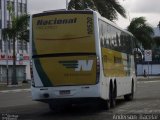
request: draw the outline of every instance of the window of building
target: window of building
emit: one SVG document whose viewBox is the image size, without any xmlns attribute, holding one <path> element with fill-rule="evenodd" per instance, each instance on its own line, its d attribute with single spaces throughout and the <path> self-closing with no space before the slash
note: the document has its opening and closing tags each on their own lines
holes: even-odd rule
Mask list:
<svg viewBox="0 0 160 120">
<path fill-rule="evenodd" d="M 20 52 L 18 51 L 22 50 L 22 48 L 21 41 L 19 39 L 17 42 L 17 51 Z"/>
<path fill-rule="evenodd" d="M 13 51 L 13 40 L 10 40 L 10 51 Z"/>
<path fill-rule="evenodd" d="M 13 47 L 13 46 L 12 42 L 13 44 L 12 40 L 7 40 L 9 41 L 5 40 L 4 43 L 4 47 L 5 51 L 4 49 L 5 53 L 8 49 L 8 52 L 12 52 L 11 51 Z"/>
<path fill-rule="evenodd" d="M 4 52 L 6 52 L 7 48 L 7 43 L 8 42 L 4 41 Z"/>
<path fill-rule="evenodd" d="M 8 41 L 8 51 L 10 52 L 11 51 L 10 46 L 10 41 Z"/>
<path fill-rule="evenodd" d="M 13 12 L 15 10 L 14 6 L 14 2 L 11 3 L 12 5 Z"/>
<path fill-rule="evenodd" d="M 28 46 L 26 41 L 25 40 L 23 44 L 24 44 L 23 50 L 25 50 L 28 54 Z"/>
<path fill-rule="evenodd" d="M 27 5 L 23 3 L 22 4 L 22 13 L 26 13 L 27 11 Z"/>
<path fill-rule="evenodd" d="M 18 12 L 21 12 L 22 14 L 22 3 L 18 3 Z"/>
<path fill-rule="evenodd" d="M 26 41 L 18 40 L 17 43 L 17 51 L 20 52 L 20 51 L 24 52 L 24 51 L 28 53 L 28 46 Z"/>
</svg>

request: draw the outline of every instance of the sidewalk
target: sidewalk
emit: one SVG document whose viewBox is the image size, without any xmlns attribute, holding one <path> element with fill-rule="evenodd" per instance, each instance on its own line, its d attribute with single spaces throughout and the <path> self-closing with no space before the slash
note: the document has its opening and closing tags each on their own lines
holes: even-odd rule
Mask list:
<svg viewBox="0 0 160 120">
<path fill-rule="evenodd" d="M 146 76 L 148 77 L 141 76 L 137 76 L 137 80 L 140 81 L 149 81 L 156 80 L 160 80 L 160 76 L 148 76 L 150 77 Z"/>
<path fill-rule="evenodd" d="M 29 89 L 31 87 L 31 83 L 30 82 L 26 83 L 19 82 L 18 85 L 10 85 L 12 84 L 7 85 L 7 83 L 2 82 L 4 83 L 0 82 L 0 91 L 5 90 L 9 90 L 22 89 Z"/>
</svg>

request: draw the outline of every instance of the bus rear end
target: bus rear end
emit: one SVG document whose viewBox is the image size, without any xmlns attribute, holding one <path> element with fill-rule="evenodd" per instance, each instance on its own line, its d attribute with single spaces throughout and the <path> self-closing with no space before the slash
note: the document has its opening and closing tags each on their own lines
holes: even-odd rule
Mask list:
<svg viewBox="0 0 160 120">
<path fill-rule="evenodd" d="M 69 101 L 79 99 L 86 99 L 95 98 L 99 97 L 99 90 L 97 84 L 99 80 L 99 61 L 96 53 L 94 27 L 94 18 L 93 11 L 56 11 L 54 12 L 49 12 L 37 14 L 33 15 L 32 20 L 32 42 L 33 74 L 34 78 L 32 84 L 32 96 L 33 100 L 48 102 L 64 100 L 65 99 Z"/>
</svg>

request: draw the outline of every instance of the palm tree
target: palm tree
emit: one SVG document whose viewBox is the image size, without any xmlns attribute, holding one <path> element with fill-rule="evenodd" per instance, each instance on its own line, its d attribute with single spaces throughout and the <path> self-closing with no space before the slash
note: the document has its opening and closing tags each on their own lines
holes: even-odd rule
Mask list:
<svg viewBox="0 0 160 120">
<path fill-rule="evenodd" d="M 93 0 L 71 0 L 69 3 L 68 9 L 71 10 L 83 10 L 89 7 L 90 8 L 95 10 L 96 8 L 94 3 Z"/>
<path fill-rule="evenodd" d="M 143 17 L 139 17 L 137 18 L 133 18 L 130 24 L 127 29 L 136 37 L 138 41 L 142 43 L 142 46 L 146 49 L 150 49 L 151 47 L 152 41 L 152 37 L 154 33 L 153 28 L 147 23 L 145 18 Z"/>
<path fill-rule="evenodd" d="M 26 30 L 27 32 L 28 20 L 28 15 L 26 14 L 24 15 L 14 17 L 16 16 L 12 16 L 12 20 L 11 25 L 9 28 L 6 28 L 2 30 L 2 33 L 4 37 L 4 39 L 11 40 L 13 43 L 13 71 L 12 80 L 12 84 L 14 85 L 18 84 L 16 76 L 16 51 L 15 44 L 19 37 L 20 39 L 22 36 L 22 32 L 23 34 Z"/>
<path fill-rule="evenodd" d="M 125 9 L 121 6 L 117 0 L 71 0 L 69 3 L 68 9 L 71 10 L 82 10 L 88 8 L 95 10 L 96 10 L 103 16 L 112 21 L 116 19 L 117 19 L 118 14 L 116 13 L 118 13 L 122 16 L 126 18 L 126 14 Z"/>
<path fill-rule="evenodd" d="M 9 25 L 9 27 L 2 30 L 2 31 L 4 38 L 7 38 L 3 40 L 7 40 L 6 39 L 9 41 L 13 42 L 13 66 L 12 81 L 12 85 L 14 85 L 18 84 L 16 74 L 16 51 L 15 44 L 17 40 L 21 35 L 22 37 L 22 33 L 24 33 L 24 31 L 27 31 L 28 21 L 28 15 L 26 14 L 19 16 L 17 16 L 15 15 L 14 6 L 13 6 L 11 1 L 9 0 L 9 5 L 8 3 L 7 9 L 9 12 L 9 18 L 11 22 Z"/>
<path fill-rule="evenodd" d="M 13 75 L 13 81 L 15 78 L 16 81 L 12 84 L 17 83 L 16 72 L 16 51 L 15 44 L 17 40 L 21 40 L 25 41 L 23 40 L 27 41 L 27 38 L 24 38 L 24 34 L 26 33 L 28 24 L 28 15 L 27 14 L 25 15 L 21 15 L 23 16 L 16 17 L 15 22 L 15 26 L 12 26 L 14 31 L 16 32 L 14 33 L 13 31 L 14 36 L 13 34 L 13 59 L 14 57 L 13 62 L 13 72 L 14 70 Z"/>
<path fill-rule="evenodd" d="M 94 0 L 95 5 L 96 3 L 96 8 L 97 8 L 101 15 L 107 18 L 112 21 L 116 19 L 118 19 L 118 14 L 116 13 L 118 13 L 125 18 L 126 18 L 126 14 L 125 9 L 121 6 L 117 0 Z"/>
</svg>

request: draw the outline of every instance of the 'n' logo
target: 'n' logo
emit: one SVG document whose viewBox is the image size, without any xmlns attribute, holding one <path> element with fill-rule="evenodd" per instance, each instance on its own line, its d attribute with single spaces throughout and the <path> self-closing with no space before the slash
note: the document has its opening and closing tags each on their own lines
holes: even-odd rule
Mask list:
<svg viewBox="0 0 160 120">
<path fill-rule="evenodd" d="M 74 70 L 77 71 L 91 71 L 93 64 L 93 60 L 79 60 L 78 63 L 78 67 Z"/>
</svg>

